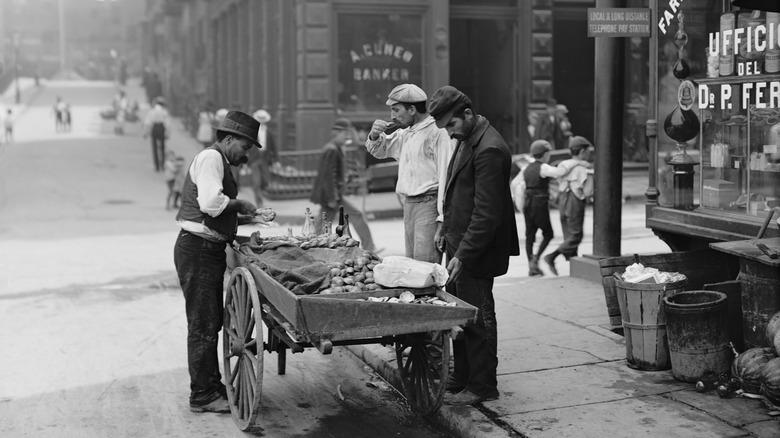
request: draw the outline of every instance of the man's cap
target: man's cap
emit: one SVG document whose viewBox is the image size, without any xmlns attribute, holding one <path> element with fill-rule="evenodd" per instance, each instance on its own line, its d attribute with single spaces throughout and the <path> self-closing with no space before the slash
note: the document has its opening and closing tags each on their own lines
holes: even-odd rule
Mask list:
<svg viewBox="0 0 780 438">
<path fill-rule="evenodd" d="M 253 117 L 258 121 L 261 123 L 269 123 L 271 120 L 271 116 L 267 111 L 263 109 L 259 109 L 253 113 Z"/>
<path fill-rule="evenodd" d="M 437 127 L 442 128 L 448 124 L 453 115 L 453 111 L 456 105 L 464 100 L 465 94 L 453 87 L 448 85 L 441 88 L 436 91 L 431 98 L 430 104 L 429 113 L 435 120 Z"/>
<path fill-rule="evenodd" d="M 352 129 L 352 124 L 348 119 L 344 118 L 340 118 L 335 121 L 333 126 L 332 129 L 335 130 L 347 130 Z"/>
<path fill-rule="evenodd" d="M 572 136 L 569 140 L 569 149 L 579 149 L 593 147 L 592 143 L 585 138 L 581 136 Z"/>
<path fill-rule="evenodd" d="M 387 107 L 397 103 L 412 103 L 425 102 L 428 98 L 425 92 L 419 87 L 413 84 L 402 84 L 395 87 L 388 95 L 388 99 L 386 102 Z"/>
<path fill-rule="evenodd" d="M 228 111 L 224 118 L 215 129 L 218 132 L 222 132 L 241 137 L 250 141 L 258 147 L 262 148 L 257 139 L 260 123 L 251 116 L 245 113 L 238 111 Z"/>
<path fill-rule="evenodd" d="M 553 150 L 549 142 L 545 140 L 540 139 L 533 142 L 530 147 L 530 153 L 533 157 L 544 153 L 548 151 Z"/>
</svg>

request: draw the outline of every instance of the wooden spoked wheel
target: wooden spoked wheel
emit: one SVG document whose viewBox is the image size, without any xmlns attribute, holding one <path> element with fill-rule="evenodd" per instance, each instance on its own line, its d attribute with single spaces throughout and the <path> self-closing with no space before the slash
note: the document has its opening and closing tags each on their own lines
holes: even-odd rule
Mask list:
<svg viewBox="0 0 780 438">
<path fill-rule="evenodd" d="M 395 341 L 396 356 L 403 387 L 408 403 L 419 414 L 423 416 L 432 414 L 441 406 L 446 388 L 446 383 L 449 376 L 450 348 L 449 338 L 444 331 L 397 335 Z"/>
<path fill-rule="evenodd" d="M 228 399 L 233 419 L 242 431 L 250 430 L 260 410 L 260 402 L 262 390 L 263 364 L 263 343 L 262 312 L 259 298 L 254 278 L 248 269 L 240 267 L 233 270 L 227 283 L 224 310 L 223 345 L 223 361 Z"/>
</svg>

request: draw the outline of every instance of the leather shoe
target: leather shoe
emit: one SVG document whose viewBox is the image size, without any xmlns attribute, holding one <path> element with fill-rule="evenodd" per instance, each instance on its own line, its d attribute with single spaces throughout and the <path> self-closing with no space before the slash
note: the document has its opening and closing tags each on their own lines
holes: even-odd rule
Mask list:
<svg viewBox="0 0 780 438">
<path fill-rule="evenodd" d="M 559 275 L 557 270 L 555 266 L 555 258 L 552 253 L 547 255 L 543 257 L 544 260 L 548 265 L 552 273 L 557 276 Z"/>
<path fill-rule="evenodd" d="M 215 400 L 207 404 L 203 405 L 194 405 L 190 404 L 190 412 L 201 413 L 209 412 L 218 413 L 230 413 L 230 407 L 227 399 L 223 397 L 220 397 Z"/>
<path fill-rule="evenodd" d="M 444 402 L 449 405 L 458 406 L 473 405 L 488 401 L 496 400 L 498 396 L 491 397 L 481 396 L 471 393 L 469 390 L 465 389 L 457 394 L 451 395 L 447 394 L 445 397 Z"/>
<path fill-rule="evenodd" d="M 446 392 L 456 394 L 462 392 L 466 387 L 465 385 L 461 383 L 454 380 L 450 377 L 447 381 L 446 386 Z"/>
</svg>

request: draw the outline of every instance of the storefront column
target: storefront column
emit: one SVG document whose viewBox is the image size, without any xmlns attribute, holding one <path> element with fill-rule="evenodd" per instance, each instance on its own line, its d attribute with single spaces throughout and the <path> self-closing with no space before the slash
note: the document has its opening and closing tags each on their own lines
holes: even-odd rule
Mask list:
<svg viewBox="0 0 780 438">
<path fill-rule="evenodd" d="M 624 89 L 625 51 L 624 38 L 595 37 L 595 134 L 594 138 L 595 152 L 594 180 L 596 190 L 594 208 L 593 253 L 597 256 L 620 256 L 622 187 L 622 142 Z M 596 8 L 621 8 L 626 6 L 625 0 L 597 0 Z"/>
</svg>

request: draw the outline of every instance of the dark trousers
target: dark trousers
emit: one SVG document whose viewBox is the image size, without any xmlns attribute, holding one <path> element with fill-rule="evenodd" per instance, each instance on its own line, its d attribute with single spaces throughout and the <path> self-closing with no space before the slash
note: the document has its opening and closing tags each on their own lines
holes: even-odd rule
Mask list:
<svg viewBox="0 0 780 438">
<path fill-rule="evenodd" d="M 447 284 L 447 292 L 474 306 L 478 309 L 476 322 L 465 325 L 462 339 L 453 341 L 454 368 L 451 378 L 454 382 L 464 384 L 469 391 L 479 396 L 486 397 L 498 397 L 497 380 L 497 323 L 495 311 L 495 304 L 492 290 L 494 278 L 478 278 L 466 271 L 462 271 L 455 282 Z M 454 250 L 448 249 L 448 261 L 454 254 Z"/>
<path fill-rule="evenodd" d="M 554 236 L 549 213 L 549 196 L 534 196 L 526 193 L 524 201 L 523 213 L 525 222 L 525 241 L 527 257 L 531 260 L 534 255 L 533 250 L 537 231 L 541 228 L 543 239 L 539 248 L 538 255 L 541 255 Z"/>
<path fill-rule="evenodd" d="M 586 201 L 578 199 L 573 193 L 567 191 L 559 195 L 559 202 L 560 220 L 564 237 L 564 242 L 556 249 L 568 259 L 577 256 L 578 247 L 583 238 L 583 229 Z"/>
<path fill-rule="evenodd" d="M 182 230 L 176 241 L 174 252 L 174 262 L 185 299 L 185 307 L 188 325 L 187 345 L 189 374 L 191 383 L 190 404 L 195 405 L 207 404 L 226 394 L 219 369 L 218 348 L 218 335 L 223 323 L 223 280 L 226 267 L 225 243 L 212 242 Z"/>
<path fill-rule="evenodd" d="M 163 168 L 165 157 L 165 129 L 164 125 L 159 123 L 152 126 L 151 133 L 151 145 L 154 165 L 156 171 L 161 171 Z"/>
</svg>

